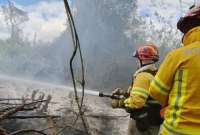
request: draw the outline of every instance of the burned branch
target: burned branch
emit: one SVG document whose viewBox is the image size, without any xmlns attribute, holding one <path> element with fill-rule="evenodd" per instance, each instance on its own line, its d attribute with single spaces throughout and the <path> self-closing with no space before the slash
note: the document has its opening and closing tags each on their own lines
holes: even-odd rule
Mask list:
<svg viewBox="0 0 200 135">
<path fill-rule="evenodd" d="M 28 98 L 21 97 L 23 98 L 0 98 L 0 122 L 15 120 L 31 120 L 30 122 L 34 119 L 41 119 L 45 120 L 52 119 L 52 120 L 60 118 L 60 116 L 56 115 L 51 115 L 47 114 L 49 104 L 51 103 L 51 99 L 52 99 L 51 95 L 47 95 L 47 96 L 43 93 L 39 93 L 39 95 L 38 96 L 38 91 L 33 91 L 33 92 L 30 98 L 26 97 Z M 20 130 L 15 129 L 17 130 L 9 134 L 10 135 L 14 135 L 30 133 L 35 133 L 43 135 L 47 135 L 44 131 L 40 130 L 32 129 L 18 129 Z M 9 135 L 6 132 L 3 134 L 4 129 L 0 130 L 0 131 L 2 135 Z"/>
<path fill-rule="evenodd" d="M 46 115 L 42 116 L 10 116 L 6 119 L 41 119 L 44 118 L 42 119 L 51 118 L 60 118 L 60 116 L 49 115 Z"/>
<path fill-rule="evenodd" d="M 41 131 L 30 129 L 22 129 L 24 130 L 20 130 L 9 134 L 10 135 L 18 135 L 28 133 L 37 133 L 43 135 L 47 135 L 47 134 Z"/>
</svg>

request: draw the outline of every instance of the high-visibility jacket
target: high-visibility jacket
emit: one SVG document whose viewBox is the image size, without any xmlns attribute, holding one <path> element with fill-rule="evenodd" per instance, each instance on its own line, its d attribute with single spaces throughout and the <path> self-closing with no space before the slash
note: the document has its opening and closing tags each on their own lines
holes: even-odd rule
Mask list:
<svg viewBox="0 0 200 135">
<path fill-rule="evenodd" d="M 168 106 L 165 115 L 165 119 L 162 128 L 161 135 L 177 135 L 181 134 L 188 135 L 200 135 L 200 27 L 196 27 L 185 34 L 183 41 L 184 46 L 178 49 L 172 51 L 167 55 L 150 86 L 150 96 L 157 100 L 164 106 Z"/>
<path fill-rule="evenodd" d="M 154 77 L 150 72 L 155 72 L 157 71 L 157 67 L 156 69 L 155 64 L 151 64 L 143 67 L 136 71 L 136 72 L 133 77 L 133 81 L 131 87 L 130 93 L 130 97 L 124 101 L 126 107 L 134 109 L 138 109 L 144 107 L 149 96 L 149 90 L 150 84 Z"/>
</svg>

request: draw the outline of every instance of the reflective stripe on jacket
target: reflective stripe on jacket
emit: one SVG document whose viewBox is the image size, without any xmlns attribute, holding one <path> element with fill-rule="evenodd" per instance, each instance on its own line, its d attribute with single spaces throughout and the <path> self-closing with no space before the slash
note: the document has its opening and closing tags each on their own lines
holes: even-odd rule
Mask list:
<svg viewBox="0 0 200 135">
<path fill-rule="evenodd" d="M 149 90 L 150 84 L 154 77 L 151 73 L 146 72 L 144 72 L 148 70 L 149 71 L 156 72 L 157 70 L 156 66 L 154 65 L 156 64 L 150 64 L 152 65 L 148 65 L 141 68 L 137 71 L 136 72 L 134 75 L 134 81 L 132 85 L 132 88 L 131 88 L 129 100 L 132 100 L 129 102 L 133 102 L 131 104 L 135 105 L 133 106 L 131 107 L 134 107 L 136 109 L 144 107 L 149 96 Z"/>
<path fill-rule="evenodd" d="M 151 83 L 150 90 L 150 96 L 157 100 L 164 106 L 168 106 L 165 115 L 165 120 L 163 124 L 163 135 L 168 132 L 170 135 L 175 134 L 199 135 L 200 133 L 200 27 L 196 27 L 189 31 L 184 37 L 183 42 L 184 46 L 171 52 L 167 55 L 155 77 L 154 81 Z"/>
</svg>

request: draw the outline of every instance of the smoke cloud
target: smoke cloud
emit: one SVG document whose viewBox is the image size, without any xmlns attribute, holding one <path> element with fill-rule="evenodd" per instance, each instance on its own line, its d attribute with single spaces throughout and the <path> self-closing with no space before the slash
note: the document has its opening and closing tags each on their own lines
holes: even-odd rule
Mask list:
<svg viewBox="0 0 200 135">
<path fill-rule="evenodd" d="M 136 64 L 134 58 L 131 57 L 133 51 L 139 46 L 143 44 L 148 40 L 155 42 L 160 48 L 161 54 L 166 54 L 170 49 L 178 47 L 180 44 L 180 35 L 174 26 L 177 19 L 180 15 L 175 8 L 180 7 L 180 3 L 176 3 L 162 2 L 158 0 L 155 2 L 150 1 L 146 2 L 138 1 L 134 0 L 130 1 L 108 0 L 75 0 L 71 5 L 74 11 L 74 17 L 83 53 L 86 77 L 86 87 L 93 89 L 104 90 L 111 90 L 116 87 L 122 87 L 126 89 L 130 83 L 132 78 L 132 75 L 136 69 Z M 69 70 L 69 59 L 71 55 L 73 47 L 64 8 L 62 1 L 43 1 L 41 2 L 27 6 L 20 5 L 19 7 L 25 11 L 27 11 L 29 16 L 29 21 L 24 24 L 22 41 L 18 42 L 8 38 L 0 41 L 1 46 L 0 51 L 0 72 L 4 74 L 37 80 L 67 85 L 71 83 L 71 76 Z M 164 9 L 167 5 L 174 9 L 166 16 L 158 9 L 163 5 Z M 74 64 L 76 72 L 76 78 L 80 79 L 80 67 L 79 62 L 78 58 Z M 5 34 L 9 35 L 9 31 L 2 34 L 1 32 L 2 37 L 6 37 Z M 183 10 L 184 12 L 187 6 L 183 6 Z M 4 33 L 5 28 L 1 28 Z M 0 18 L 2 18 L 3 14 L 1 14 Z"/>
</svg>

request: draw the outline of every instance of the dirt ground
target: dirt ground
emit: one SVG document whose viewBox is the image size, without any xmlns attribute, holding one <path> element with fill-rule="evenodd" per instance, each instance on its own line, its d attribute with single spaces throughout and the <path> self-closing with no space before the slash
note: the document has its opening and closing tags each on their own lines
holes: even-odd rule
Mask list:
<svg viewBox="0 0 200 135">
<path fill-rule="evenodd" d="M 39 92 L 52 95 L 52 102 L 57 102 L 54 104 L 50 104 L 49 109 L 49 113 L 52 114 L 61 115 L 66 117 L 72 117 L 62 111 L 57 111 L 64 107 L 70 109 L 68 108 L 75 110 L 77 109 L 74 99 L 72 88 L 64 86 L 57 85 L 53 85 L 48 83 L 44 83 L 33 81 L 25 80 L 17 78 L 14 78 L 6 76 L 0 76 L 0 94 L 1 98 L 18 98 L 23 96 L 27 96 L 35 90 L 39 90 Z M 129 118 L 129 114 L 124 111 L 125 110 L 119 109 L 112 109 L 110 106 L 110 100 L 108 99 L 98 97 L 94 96 L 87 95 L 86 94 L 84 103 L 85 111 L 85 116 L 89 130 L 92 134 L 93 135 L 126 135 L 127 133 L 128 124 Z M 80 121 L 79 124 L 81 124 Z"/>
</svg>

